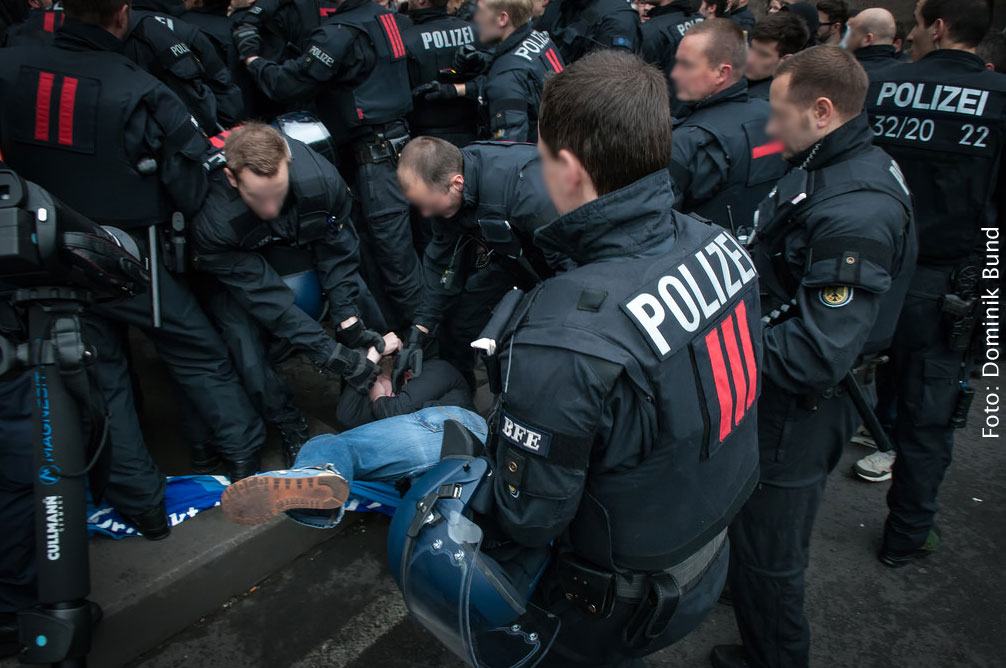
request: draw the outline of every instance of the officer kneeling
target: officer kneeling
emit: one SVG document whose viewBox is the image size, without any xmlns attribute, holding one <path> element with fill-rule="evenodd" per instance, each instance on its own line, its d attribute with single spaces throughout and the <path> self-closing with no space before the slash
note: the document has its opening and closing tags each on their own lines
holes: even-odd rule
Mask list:
<svg viewBox="0 0 1006 668">
<path fill-rule="evenodd" d="M 479 343 L 494 353 L 487 360 L 496 395 L 486 457 L 463 462 L 448 458 L 415 484 L 396 515 L 389 540 L 390 559 L 411 610 L 441 639 L 475 665 L 533 665 L 532 652 L 548 665 L 619 666 L 680 640 L 703 620 L 721 592 L 727 573 L 726 527 L 757 481 L 756 403 L 761 340 L 756 272 L 750 257 L 727 232 L 671 210 L 674 197 L 666 166 L 672 149 L 666 81 L 660 72 L 631 54 L 603 51 L 587 56 L 545 83 L 539 121 L 543 177 L 560 217 L 536 232 L 535 243 L 544 250 L 569 254 L 578 266 L 535 287 L 526 295 L 514 290 L 498 306 Z M 443 618 L 463 583 L 462 622 Z M 536 582 L 540 562 L 532 558 L 550 551 L 551 563 Z M 476 568 L 465 568 L 479 548 L 496 559 L 477 555 Z M 462 628 L 460 640 L 444 630 Z M 519 597 L 533 587 L 530 604 Z"/>
</svg>

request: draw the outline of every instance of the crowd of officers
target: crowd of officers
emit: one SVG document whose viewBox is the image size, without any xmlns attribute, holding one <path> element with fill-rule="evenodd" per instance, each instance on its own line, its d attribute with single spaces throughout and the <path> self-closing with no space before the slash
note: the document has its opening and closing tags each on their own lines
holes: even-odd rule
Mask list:
<svg viewBox="0 0 1006 668">
<path fill-rule="evenodd" d="M 515 286 L 534 296 L 513 315 L 505 378 L 489 377 L 500 397 L 493 411 L 537 438 L 497 437 L 493 457 L 503 474 L 499 524 L 518 543 L 555 543 L 575 571 L 646 583 L 688 560 L 690 582 L 676 581 L 679 612 L 657 605 L 631 639 L 623 633 L 649 589 L 565 592 L 564 631 L 553 654 L 575 665 L 622 665 L 671 643 L 696 625 L 728 579 L 743 644 L 713 650 L 714 666 L 807 666 L 810 638 L 802 601 L 810 535 L 827 477 L 862 418 L 849 397 L 849 382 L 871 388 L 879 358 L 887 356 L 881 415 L 898 450 L 879 559 L 900 566 L 938 545 L 936 497 L 966 400 L 984 228 L 995 227 L 1004 200 L 1000 159 L 1006 133 L 1005 49 L 987 0 L 923 0 L 903 24 L 882 7 L 851 13 L 845 1 L 772 2 L 759 22 L 743 0 L 661 0 L 637 6 L 618 0 L 412 0 L 400 6 L 372 0 L 13 0 L 0 13 L 0 150 L 4 164 L 96 222 L 126 230 L 156 263 L 159 293 L 89 308 L 83 327 L 108 413 L 112 468 L 106 499 L 151 539 L 165 537 L 164 480 L 144 446 L 126 331 L 145 331 L 172 376 L 195 472 L 224 465 L 232 481 L 257 472 L 268 423 L 279 429 L 288 464 L 308 435 L 307 423 L 273 365 L 286 354 L 302 354 L 320 371 L 343 377 L 346 391 L 366 392 L 378 372 L 367 351 L 381 351 L 386 330 L 402 334 L 395 382 L 439 354 L 474 382 L 472 348 L 500 298 Z M 32 604 L 30 470 L 4 467 L 3 613 Z M 31 406 L 24 380 L 4 385 L 3 424 L 13 443 Z M 645 99 L 654 69 L 618 52 L 638 55 L 661 71 L 660 104 Z"/>
</svg>

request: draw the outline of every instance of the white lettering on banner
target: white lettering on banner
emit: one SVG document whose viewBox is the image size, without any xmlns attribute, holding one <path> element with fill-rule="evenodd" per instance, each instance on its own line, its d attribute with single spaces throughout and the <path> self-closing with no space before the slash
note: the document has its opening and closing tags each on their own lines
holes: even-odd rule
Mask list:
<svg viewBox="0 0 1006 668">
<path fill-rule="evenodd" d="M 695 332 L 747 284 L 757 276 L 753 261 L 734 239 L 725 233 L 721 233 L 712 241 L 658 280 L 655 291 L 639 293 L 623 306 L 651 340 L 654 347 L 661 355 L 666 355 L 672 349 L 661 329 L 669 311 L 678 326 L 686 332 Z M 700 271 L 693 271 L 688 264 L 697 265 Z"/>
<path fill-rule="evenodd" d="M 533 56 L 539 55 L 549 43 L 549 38 L 547 34 L 537 31 L 533 31 L 521 44 L 514 52 L 514 54 L 528 61 L 532 60 Z"/>
<path fill-rule="evenodd" d="M 983 116 L 989 97 L 989 91 L 985 90 L 940 84 L 884 82 L 881 87 L 876 100 L 876 106 L 883 106 L 886 100 L 898 107 L 977 116 Z"/>
</svg>

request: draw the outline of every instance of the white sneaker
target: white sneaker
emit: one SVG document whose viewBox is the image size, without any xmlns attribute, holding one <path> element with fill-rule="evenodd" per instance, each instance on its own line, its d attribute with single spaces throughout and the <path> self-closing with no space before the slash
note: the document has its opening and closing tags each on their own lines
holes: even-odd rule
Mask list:
<svg viewBox="0 0 1006 668">
<path fill-rule="evenodd" d="M 863 425 L 861 425 L 851 439 L 851 442 L 868 447 L 876 449 L 878 447 L 875 440 L 867 428 Z"/>
<path fill-rule="evenodd" d="M 888 480 L 892 477 L 892 469 L 896 456 L 894 451 L 884 452 L 878 451 L 864 457 L 859 460 L 854 464 L 853 469 L 858 476 L 867 481 L 874 482 L 880 482 Z"/>
</svg>

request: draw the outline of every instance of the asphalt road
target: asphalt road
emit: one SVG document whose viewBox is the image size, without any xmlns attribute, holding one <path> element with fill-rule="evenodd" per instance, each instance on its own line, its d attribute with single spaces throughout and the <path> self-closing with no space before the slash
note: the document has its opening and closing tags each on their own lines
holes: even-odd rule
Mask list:
<svg viewBox="0 0 1006 668">
<path fill-rule="evenodd" d="M 1006 538 L 1006 450 L 1000 442 L 978 436 L 980 400 L 975 403 L 969 427 L 958 434 L 954 463 L 941 492 L 943 549 L 932 557 L 900 570 L 885 569 L 874 557 L 885 512 L 886 483 L 863 483 L 850 474 L 851 463 L 869 450 L 851 443 L 832 477 L 812 542 L 812 562 L 808 573 L 807 612 L 812 628 L 812 664 L 816 667 L 892 668 L 998 668 L 1006 663 L 1006 576 L 1003 571 Z M 351 515 L 339 535 L 133 664 L 135 668 L 214 667 L 322 668 L 343 666 L 357 668 L 453 667 L 461 664 L 409 618 L 383 558 L 388 519 L 378 515 Z M 707 666 L 710 646 L 738 641 L 730 607 L 719 604 L 702 626 L 682 642 L 649 658 L 648 665 L 674 667 Z"/>
</svg>

